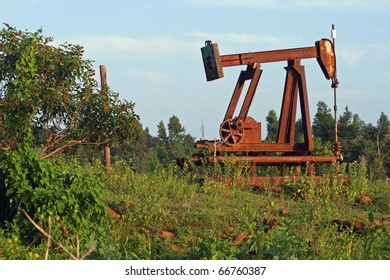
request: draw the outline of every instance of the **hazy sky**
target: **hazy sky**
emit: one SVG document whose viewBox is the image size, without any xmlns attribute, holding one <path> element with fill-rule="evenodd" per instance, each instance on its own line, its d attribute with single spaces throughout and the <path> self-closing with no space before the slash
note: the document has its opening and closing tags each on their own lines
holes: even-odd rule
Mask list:
<svg viewBox="0 0 390 280">
<path fill-rule="evenodd" d="M 108 83 L 113 90 L 119 92 L 122 99 L 127 99 L 136 103 L 136 112 L 141 116 L 141 122 L 155 136 L 158 123 L 162 120 L 166 123 L 172 115 L 178 116 L 186 131 L 197 138 L 201 137 L 201 128 L 203 119 L 206 139 L 218 138 L 219 126 L 224 116 L 239 74 L 245 67 L 224 68 L 225 78 L 206 83 L 200 50 L 206 39 L 218 43 L 221 55 L 226 54 L 312 46 L 318 39 L 330 37 L 331 24 L 335 24 L 337 32 L 336 51 L 339 81 L 338 98 L 339 116 L 343 112 L 346 105 L 364 121 L 375 123 L 382 111 L 390 117 L 390 0 L 291 0 L 157 0 L 127 1 L 113 0 L 109 1 L 71 0 L 66 1 L 44 0 L 0 0 L 1 21 L 19 29 L 33 31 L 43 28 L 43 35 L 54 37 L 56 44 L 67 42 L 85 46 L 85 58 L 93 59 L 96 71 L 102 63 L 107 66 Z M 258 89 L 249 114 L 265 126 L 265 118 L 269 110 L 274 109 L 279 114 L 284 83 L 286 62 L 262 65 L 263 72 Z M 317 63 L 314 59 L 301 61 L 305 65 L 311 116 L 315 115 L 317 101 L 325 101 L 333 110 L 333 94 L 330 81 L 325 79 Z"/>
</svg>

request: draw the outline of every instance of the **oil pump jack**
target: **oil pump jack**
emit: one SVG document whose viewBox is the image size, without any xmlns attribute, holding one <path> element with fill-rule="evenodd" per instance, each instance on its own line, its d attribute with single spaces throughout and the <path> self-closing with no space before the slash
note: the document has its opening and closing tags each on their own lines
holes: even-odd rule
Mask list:
<svg viewBox="0 0 390 280">
<path fill-rule="evenodd" d="M 224 77 L 223 67 L 246 66 L 246 69 L 241 71 L 226 112 L 219 129 L 220 140 L 209 141 L 203 140 L 196 142 L 196 148 L 208 148 L 214 152 L 206 158 L 211 162 L 218 162 L 222 163 L 226 161 L 245 162 L 251 165 L 251 180 L 253 184 L 261 184 L 266 183 L 281 184 L 285 178 L 281 176 L 265 177 L 256 176 L 257 166 L 268 166 L 272 165 L 283 166 L 307 166 L 307 172 L 306 176 L 315 177 L 314 163 L 338 163 L 342 160 L 341 155 L 341 146 L 337 139 L 336 100 L 336 90 L 338 83 L 336 72 L 335 39 L 334 24 L 332 30 L 332 40 L 324 39 L 315 42 L 313 46 L 298 48 L 244 53 L 220 55 L 218 45 L 207 40 L 201 50 L 207 82 Z M 304 59 L 313 59 L 315 58 L 327 80 L 332 80 L 332 88 L 334 88 L 335 114 L 335 138 L 333 146 L 333 155 L 313 155 L 314 147 L 310 117 L 308 95 L 306 81 L 305 68 L 300 62 Z M 247 115 L 258 87 L 262 72 L 261 64 L 286 61 L 286 75 L 278 127 L 277 140 L 273 143 L 262 141 L 261 132 L 261 123 Z M 304 140 L 301 144 L 295 142 L 296 120 L 298 98 L 299 99 Z M 244 85 L 249 80 L 249 85 L 238 116 L 234 116 Z M 193 161 L 199 161 L 199 156 L 194 156 Z M 296 174 L 295 178 L 301 177 Z"/>
</svg>

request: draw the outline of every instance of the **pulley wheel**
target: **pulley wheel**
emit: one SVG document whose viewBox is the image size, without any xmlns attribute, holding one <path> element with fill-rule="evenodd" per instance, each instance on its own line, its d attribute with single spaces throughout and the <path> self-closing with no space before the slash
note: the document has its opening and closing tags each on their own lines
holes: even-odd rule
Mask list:
<svg viewBox="0 0 390 280">
<path fill-rule="evenodd" d="M 223 122 L 220 126 L 220 135 L 222 142 L 230 146 L 240 143 L 243 139 L 244 135 L 243 122 L 241 121 L 236 118 L 232 119 L 228 119 Z"/>
</svg>

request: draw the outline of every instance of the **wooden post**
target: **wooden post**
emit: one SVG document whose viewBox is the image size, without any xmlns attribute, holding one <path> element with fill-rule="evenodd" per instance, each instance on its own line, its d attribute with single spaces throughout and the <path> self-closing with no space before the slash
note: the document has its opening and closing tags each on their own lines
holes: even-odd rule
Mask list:
<svg viewBox="0 0 390 280">
<path fill-rule="evenodd" d="M 104 148 L 104 161 L 106 170 L 108 174 L 111 174 L 111 161 L 110 148 L 107 144 Z"/>
<path fill-rule="evenodd" d="M 107 144 L 104 148 L 104 162 L 107 173 L 110 174 L 111 172 L 111 161 L 110 148 Z M 102 92 L 107 85 L 106 65 L 100 65 L 100 71 L 101 87 Z"/>
</svg>

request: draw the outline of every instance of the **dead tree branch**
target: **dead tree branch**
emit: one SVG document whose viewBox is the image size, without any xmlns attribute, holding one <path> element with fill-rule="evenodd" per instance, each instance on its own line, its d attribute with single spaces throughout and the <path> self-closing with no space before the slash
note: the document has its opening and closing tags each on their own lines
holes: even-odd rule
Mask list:
<svg viewBox="0 0 390 280">
<path fill-rule="evenodd" d="M 80 243 L 78 236 L 77 237 L 77 256 L 76 256 L 62 245 L 61 243 L 53 238 L 50 233 L 47 233 L 37 224 L 34 221 L 28 214 L 25 210 L 22 210 L 23 213 L 32 225 L 42 234 L 48 239 L 48 243 L 47 248 L 45 259 L 47 258 L 49 247 L 50 249 L 49 241 L 53 242 L 55 244 L 70 256 L 70 258 L 74 259 L 75 260 L 82 260 L 86 258 L 96 247 L 96 240 L 89 249 L 84 255 L 80 257 L 79 246 L 79 241 Z M 51 218 L 49 215 L 49 232 L 51 232 Z"/>
<path fill-rule="evenodd" d="M 49 251 L 51 246 L 51 238 L 48 238 L 47 242 L 47 246 L 45 254 L 45 260 L 49 259 L 48 258 Z M 51 217 L 49 214 L 48 221 L 49 225 L 48 223 L 49 232 L 48 235 L 51 236 Z"/>
</svg>

